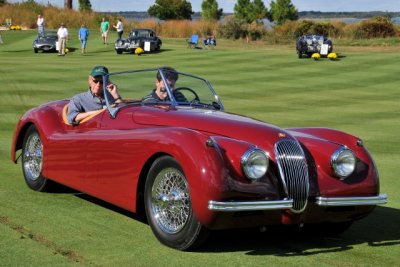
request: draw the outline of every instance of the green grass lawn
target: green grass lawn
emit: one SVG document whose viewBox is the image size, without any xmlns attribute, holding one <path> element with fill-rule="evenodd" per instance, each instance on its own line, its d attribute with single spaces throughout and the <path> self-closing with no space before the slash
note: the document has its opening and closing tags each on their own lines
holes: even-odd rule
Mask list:
<svg viewBox="0 0 400 267">
<path fill-rule="evenodd" d="M 97 31 L 93 30 L 89 39 L 86 55 L 80 55 L 76 29 L 70 31 L 69 47 L 77 50 L 62 58 L 53 53 L 34 54 L 31 47 L 36 31 L 1 32 L 4 43 L 0 47 L 0 266 L 399 266 L 400 236 L 400 207 L 398 167 L 400 159 L 400 76 L 398 72 L 400 59 L 399 46 L 390 49 L 377 47 L 372 49 L 349 47 L 334 47 L 340 57 L 338 61 L 298 59 L 293 46 L 269 46 L 219 40 L 215 50 L 188 49 L 183 39 L 164 39 L 161 53 L 138 56 L 129 54 L 117 55 L 111 45 L 103 45 Z M 209 80 L 221 98 L 226 110 L 256 118 L 284 127 L 318 126 L 330 127 L 349 132 L 362 138 L 375 160 L 381 177 L 381 191 L 389 194 L 389 204 L 379 207 L 368 217 L 354 224 L 347 232 L 336 238 L 310 238 L 288 235 L 277 235 L 272 232 L 258 233 L 243 231 L 218 232 L 201 250 L 194 252 L 180 252 L 161 245 L 153 235 L 149 227 L 134 215 L 82 194 L 74 192 L 52 193 L 38 193 L 28 189 L 24 182 L 20 164 L 15 165 L 10 160 L 11 142 L 14 128 L 20 116 L 30 108 L 52 100 L 67 98 L 87 89 L 87 77 L 92 67 L 99 64 L 108 66 L 112 72 L 130 69 L 148 68 L 169 65 L 183 72 L 196 74 Z"/>
</svg>

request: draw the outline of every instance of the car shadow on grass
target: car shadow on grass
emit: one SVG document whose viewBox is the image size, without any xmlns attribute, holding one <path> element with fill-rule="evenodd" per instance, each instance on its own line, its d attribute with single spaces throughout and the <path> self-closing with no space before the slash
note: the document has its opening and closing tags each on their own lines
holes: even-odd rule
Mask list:
<svg viewBox="0 0 400 267">
<path fill-rule="evenodd" d="M 400 210 L 392 208 L 378 206 L 368 217 L 356 222 L 345 232 L 337 236 L 327 236 L 316 234 L 311 230 L 303 231 L 294 227 L 268 227 L 262 232 L 258 229 L 239 229 L 213 232 L 211 236 L 203 246 L 195 251 L 199 252 L 214 253 L 240 251 L 245 251 L 249 255 L 272 255 L 285 257 L 292 256 L 304 256 L 323 253 L 337 252 L 349 250 L 353 249 L 353 246 L 361 244 L 367 244 L 372 247 L 385 246 L 394 246 L 400 244 L 400 223 Z"/>
<path fill-rule="evenodd" d="M 211 231 L 210 236 L 203 245 L 191 252 L 198 253 L 219 253 L 243 251 L 248 255 L 272 255 L 285 257 L 294 256 L 304 256 L 324 253 L 339 252 L 353 249 L 354 245 L 367 244 L 371 247 L 379 247 L 400 245 L 400 210 L 388 207 L 378 206 L 370 215 L 365 218 L 355 222 L 348 230 L 340 235 L 335 236 L 323 235 L 317 233 L 312 229 L 300 229 L 296 226 L 267 226 L 260 231 L 260 228 L 242 229 L 235 229 L 215 231 Z M 72 189 L 64 188 L 64 193 L 73 193 L 81 199 L 103 207 L 119 213 L 147 225 L 147 221 L 143 212 L 137 214 L 118 207 L 114 205 L 83 193 L 75 192 Z M 151 231 L 150 226 L 147 230 Z"/>
<path fill-rule="evenodd" d="M 116 206 L 112 204 L 99 199 L 83 193 L 75 193 L 75 196 L 92 203 L 113 211 L 126 216 L 132 219 L 144 223 L 142 224 L 147 224 L 147 220 L 145 214 L 143 213 L 137 214 L 139 213 L 134 213 L 122 208 Z"/>
</svg>

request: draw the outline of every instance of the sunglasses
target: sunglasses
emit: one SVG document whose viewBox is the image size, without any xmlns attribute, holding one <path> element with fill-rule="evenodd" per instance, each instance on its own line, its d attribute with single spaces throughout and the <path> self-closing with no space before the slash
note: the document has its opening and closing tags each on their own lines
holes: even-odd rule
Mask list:
<svg viewBox="0 0 400 267">
<path fill-rule="evenodd" d="M 97 83 L 95 84 L 101 83 L 102 85 L 103 81 L 102 79 L 100 80 L 96 79 L 92 79 L 92 82 Z"/>
</svg>

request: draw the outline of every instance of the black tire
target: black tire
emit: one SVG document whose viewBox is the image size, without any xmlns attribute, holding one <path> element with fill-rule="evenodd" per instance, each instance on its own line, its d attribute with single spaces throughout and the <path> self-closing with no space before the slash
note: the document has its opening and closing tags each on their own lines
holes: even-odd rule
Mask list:
<svg viewBox="0 0 400 267">
<path fill-rule="evenodd" d="M 31 125 L 28 129 L 24 137 L 22 149 L 22 169 L 26 184 L 30 188 L 35 191 L 48 191 L 51 185 L 51 181 L 42 176 L 43 156 L 43 147 L 42 143 L 41 138 L 35 126 Z"/>
<path fill-rule="evenodd" d="M 149 224 L 154 234 L 160 242 L 170 247 L 181 250 L 188 250 L 198 247 L 208 237 L 208 230 L 203 227 L 196 218 L 191 205 L 189 189 L 187 181 L 180 165 L 175 159 L 169 156 L 162 156 L 153 163 L 149 171 L 146 182 L 144 198 L 146 215 Z"/>
<path fill-rule="evenodd" d="M 122 50 L 116 50 L 117 55 L 118 54 L 122 54 Z"/>
<path fill-rule="evenodd" d="M 38 53 L 38 49 L 36 48 L 34 48 L 34 53 Z"/>
</svg>

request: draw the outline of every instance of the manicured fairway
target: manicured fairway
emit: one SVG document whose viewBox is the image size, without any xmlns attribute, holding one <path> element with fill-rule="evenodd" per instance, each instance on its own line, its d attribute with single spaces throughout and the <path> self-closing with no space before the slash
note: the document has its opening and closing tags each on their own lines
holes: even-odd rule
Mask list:
<svg viewBox="0 0 400 267">
<path fill-rule="evenodd" d="M 71 39 L 69 47 L 77 50 L 64 57 L 49 53 L 34 54 L 31 45 L 36 33 L 27 31 L 1 32 L 4 43 L 0 47 L 0 266 L 400 266 L 400 183 L 398 167 L 400 160 L 400 79 L 399 71 L 400 47 L 380 48 L 334 47 L 341 58 L 337 61 L 304 59 L 298 59 L 293 46 L 270 46 L 218 40 L 218 46 L 212 50 L 188 49 L 184 39 L 164 39 L 161 53 L 138 56 L 129 54 L 117 55 L 111 45 L 103 45 L 97 31 L 92 30 L 85 56 L 79 53 L 77 30 L 70 29 Z M 180 252 L 161 245 L 153 235 L 148 225 L 137 216 L 80 193 L 67 190 L 59 193 L 38 193 L 28 189 L 23 180 L 20 163 L 16 165 L 10 161 L 11 140 L 15 125 L 21 115 L 30 108 L 52 100 L 66 98 L 87 89 L 87 76 L 92 67 L 99 64 L 106 65 L 112 71 L 155 67 L 169 65 L 183 72 L 192 73 L 207 78 L 220 96 L 227 111 L 243 114 L 284 127 L 319 126 L 336 128 L 361 137 L 375 159 L 381 178 L 381 191 L 389 194 L 389 204 L 379 207 L 368 217 L 354 224 L 347 232 L 336 238 L 312 238 L 268 231 L 261 233 L 250 231 L 226 231 L 217 233 L 197 252 Z"/>
</svg>

